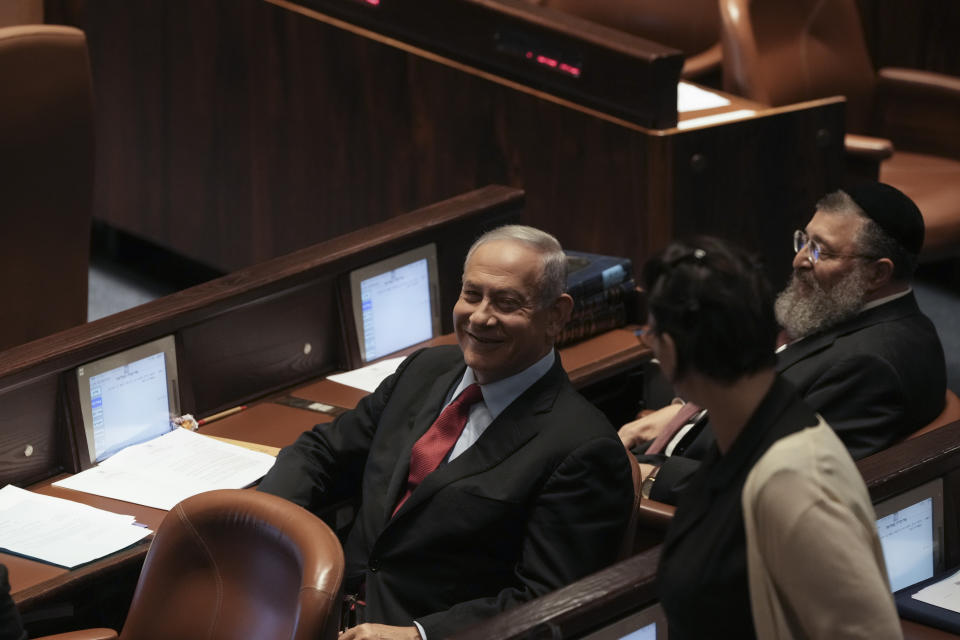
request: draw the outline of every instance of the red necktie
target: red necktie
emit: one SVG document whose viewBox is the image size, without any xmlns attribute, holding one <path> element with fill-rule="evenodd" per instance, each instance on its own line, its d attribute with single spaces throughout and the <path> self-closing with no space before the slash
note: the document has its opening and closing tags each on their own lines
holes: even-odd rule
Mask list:
<svg viewBox="0 0 960 640">
<path fill-rule="evenodd" d="M 686 402 L 674 417 L 662 430 L 647 449 L 645 454 L 655 454 L 662 453 L 671 440 L 675 435 L 693 416 L 701 411 L 701 408 L 691 402 Z"/>
<path fill-rule="evenodd" d="M 445 407 L 433 424 L 416 442 L 412 449 L 406 491 L 395 508 L 393 514 L 397 512 L 412 492 L 428 474 L 435 470 L 451 450 L 459 438 L 467 422 L 472 405 L 482 400 L 481 388 L 476 382 L 464 389 L 456 399 Z"/>
</svg>

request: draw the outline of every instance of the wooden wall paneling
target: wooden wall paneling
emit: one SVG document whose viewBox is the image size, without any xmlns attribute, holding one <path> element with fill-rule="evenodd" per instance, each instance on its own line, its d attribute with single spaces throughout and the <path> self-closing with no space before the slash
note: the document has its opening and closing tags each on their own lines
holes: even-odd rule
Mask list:
<svg viewBox="0 0 960 640">
<path fill-rule="evenodd" d="M 185 328 L 180 332 L 186 360 L 183 371 L 189 371 L 194 403 L 187 408 L 201 415 L 229 408 L 249 399 L 333 370 L 336 362 L 341 362 L 338 305 L 334 290 L 334 277 L 330 276 L 300 287 L 258 300 L 253 303 Z"/>
<path fill-rule="evenodd" d="M 183 410 L 205 414 L 346 366 L 334 282 L 350 270 L 432 241 L 437 244 L 441 286 L 441 305 L 450 310 L 457 295 L 464 253 L 473 240 L 491 227 L 518 220 L 523 201 L 522 191 L 502 186 L 489 186 L 237 272 L 125 311 L 0 353 L 0 456 L 11 482 L 38 481 L 64 469 L 76 470 L 75 443 L 71 443 L 62 427 L 80 421 L 73 394 L 57 390 L 68 386 L 74 367 L 169 334 L 177 338 Z M 447 312 L 443 329 L 453 329 Z M 32 457 L 22 454 L 27 445 L 32 446 Z M 308 342 L 312 345 L 308 354 L 303 346 Z"/>
<path fill-rule="evenodd" d="M 59 399 L 59 375 L 55 373 L 45 375 L 19 386 L 0 391 L 0 406 L 5 407 L 0 413 L 0 486 L 10 483 L 23 486 L 55 474 L 61 469 L 61 439 L 60 420 L 62 409 Z"/>
<path fill-rule="evenodd" d="M 445 63 L 260 0 L 213 1 L 188 3 L 47 0 L 74 22 L 90 23 L 98 102 L 116 102 L 118 92 L 140 97 L 135 115 L 112 108 L 99 115 L 98 149 L 112 166 L 98 170 L 99 218 L 226 272 L 356 229 L 489 182 L 522 186 L 528 195 L 524 221 L 555 233 L 567 248 L 630 256 L 638 264 L 673 238 L 675 225 L 700 231 L 717 229 L 717 220 L 738 218 L 748 244 L 765 248 L 782 236 L 782 225 L 773 227 L 771 237 L 759 236 L 777 214 L 797 220 L 835 180 L 837 162 L 806 151 L 810 122 L 783 127 L 778 121 L 677 132 L 649 130 L 553 96 L 501 80 L 453 62 Z M 153 29 L 134 45 L 122 38 L 108 45 L 107 33 L 124 26 Z M 697 146 L 706 147 L 707 168 L 697 175 L 688 163 Z M 143 63 L 146 73 L 110 72 L 116 64 L 138 69 Z M 788 258 L 789 242 L 774 254 L 770 261 Z M 111 119 L 127 120 L 115 128 Z"/>
<path fill-rule="evenodd" d="M 638 235 L 623 210 L 635 211 L 647 188 L 636 183 L 634 171 L 644 172 L 646 141 L 619 126 L 557 103 L 548 96 L 530 94 L 357 35 L 258 0 L 223 3 L 96 2 L 79 11 L 80 1 L 60 0 L 64 20 L 89 26 L 98 108 L 97 218 L 226 271 L 365 226 L 393 215 L 492 182 L 523 185 L 539 199 L 531 202 L 529 221 L 560 232 L 580 248 L 611 252 L 630 252 Z M 569 219 L 597 221 L 578 235 L 567 224 Z M 130 32 L 129 38 L 110 39 L 114 31 Z"/>
<path fill-rule="evenodd" d="M 955 36 L 960 30 L 960 4 L 953 0 L 858 0 L 866 40 L 875 67 L 895 66 L 922 69 L 960 76 L 960 40 Z"/>
<path fill-rule="evenodd" d="M 771 115 L 699 130 L 680 132 L 673 136 L 673 204 L 674 234 L 679 237 L 708 234 L 724 237 L 761 254 L 777 289 L 785 284 L 792 269 L 791 235 L 795 229 L 802 228 L 813 214 L 815 202 L 824 194 L 840 187 L 839 178 L 842 174 L 843 104 L 834 98 L 775 110 Z"/>
</svg>

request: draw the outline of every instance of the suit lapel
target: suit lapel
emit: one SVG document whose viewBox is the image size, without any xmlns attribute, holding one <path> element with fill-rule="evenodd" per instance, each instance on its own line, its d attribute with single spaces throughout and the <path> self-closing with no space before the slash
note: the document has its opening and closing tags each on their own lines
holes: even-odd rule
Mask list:
<svg viewBox="0 0 960 640">
<path fill-rule="evenodd" d="M 385 510 L 383 516 L 385 521 L 389 520 L 393 510 L 405 488 L 409 470 L 410 457 L 413 445 L 427 430 L 437 418 L 450 390 L 462 378 L 466 366 L 462 364 L 445 374 L 439 376 L 431 387 L 420 410 L 415 417 L 411 419 L 409 427 L 390 480 L 386 494 Z"/>
<path fill-rule="evenodd" d="M 552 369 L 523 393 L 494 420 L 475 443 L 455 459 L 442 465 L 435 471 L 427 476 L 421 484 L 410 496 L 397 514 L 395 520 L 416 509 L 442 488 L 461 479 L 483 472 L 495 467 L 540 432 L 541 423 L 535 416 L 549 412 L 555 401 L 565 374 L 560 367 L 559 358 Z M 403 466 L 408 466 L 411 443 L 407 450 L 407 460 Z"/>
</svg>

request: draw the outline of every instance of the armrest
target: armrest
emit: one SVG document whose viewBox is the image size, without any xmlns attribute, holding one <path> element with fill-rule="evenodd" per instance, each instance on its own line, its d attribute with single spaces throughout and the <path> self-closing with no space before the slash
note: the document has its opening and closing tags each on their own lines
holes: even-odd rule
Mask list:
<svg viewBox="0 0 960 640">
<path fill-rule="evenodd" d="M 675 511 L 675 507 L 664 503 L 649 499 L 641 499 L 638 511 L 638 516 L 637 520 L 638 528 L 643 527 L 648 527 L 661 531 L 665 531 L 672 519 Z"/>
<path fill-rule="evenodd" d="M 686 57 L 681 72 L 681 79 L 695 79 L 720 69 L 722 61 L 722 45 L 719 41 L 703 52 Z"/>
<path fill-rule="evenodd" d="M 876 119 L 879 132 L 895 141 L 899 149 L 942 155 L 960 159 L 960 118 L 956 118 L 960 110 L 960 78 L 933 72 L 900 68 L 885 68 L 878 71 Z"/>
<path fill-rule="evenodd" d="M 116 632 L 110 629 L 102 628 L 96 628 L 69 632 L 41 637 L 35 640 L 115 640 L 119 637 Z"/>
<path fill-rule="evenodd" d="M 854 156 L 864 159 L 872 159 L 879 163 L 883 160 L 889 158 L 893 153 L 894 148 L 890 140 L 868 136 L 853 134 L 846 134 L 844 140 L 845 153 L 850 156 Z"/>
</svg>

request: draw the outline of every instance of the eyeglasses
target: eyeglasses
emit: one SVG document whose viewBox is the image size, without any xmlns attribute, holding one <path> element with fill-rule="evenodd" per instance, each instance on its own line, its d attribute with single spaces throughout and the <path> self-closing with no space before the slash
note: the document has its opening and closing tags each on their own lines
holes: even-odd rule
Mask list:
<svg viewBox="0 0 960 640">
<path fill-rule="evenodd" d="M 810 239 L 806 232 L 802 230 L 795 230 L 793 237 L 793 247 L 796 254 L 807 247 L 810 259 L 813 264 L 818 263 L 821 258 L 829 259 L 834 258 L 857 258 L 871 260 L 878 259 L 874 256 L 862 254 L 850 254 L 826 251 L 821 246 L 817 241 Z"/>
</svg>

